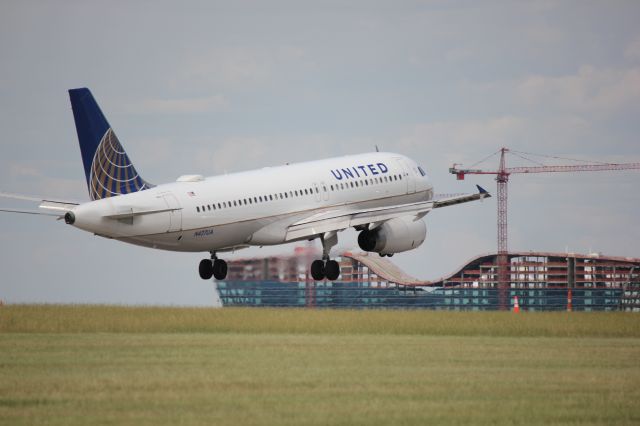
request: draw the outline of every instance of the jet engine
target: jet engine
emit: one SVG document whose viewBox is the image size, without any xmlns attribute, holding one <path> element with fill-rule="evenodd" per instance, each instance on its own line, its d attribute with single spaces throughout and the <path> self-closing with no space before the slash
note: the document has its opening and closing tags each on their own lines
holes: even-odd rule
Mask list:
<svg viewBox="0 0 640 426">
<path fill-rule="evenodd" d="M 426 225 L 424 221 L 413 216 L 406 216 L 389 220 L 385 222 L 379 227 L 372 230 L 365 230 L 360 233 L 358 237 L 358 244 L 362 250 L 370 252 L 377 252 L 383 255 L 398 253 L 414 249 L 420 246 L 424 241 L 426 237 Z"/>
</svg>

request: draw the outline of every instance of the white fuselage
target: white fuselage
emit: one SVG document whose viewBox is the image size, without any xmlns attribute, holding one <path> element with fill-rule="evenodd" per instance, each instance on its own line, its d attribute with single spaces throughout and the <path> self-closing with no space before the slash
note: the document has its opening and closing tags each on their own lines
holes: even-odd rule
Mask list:
<svg viewBox="0 0 640 426">
<path fill-rule="evenodd" d="M 287 229 L 291 224 L 315 214 L 329 211 L 391 206 L 429 200 L 433 197 L 433 187 L 414 161 L 402 155 L 390 153 L 369 153 L 287 165 L 205 178 L 187 177 L 143 191 L 90 202 L 74 207 L 75 226 L 102 236 L 138 245 L 167 250 L 192 252 L 229 250 L 250 245 L 273 245 L 288 242 L 285 237 Z"/>
</svg>

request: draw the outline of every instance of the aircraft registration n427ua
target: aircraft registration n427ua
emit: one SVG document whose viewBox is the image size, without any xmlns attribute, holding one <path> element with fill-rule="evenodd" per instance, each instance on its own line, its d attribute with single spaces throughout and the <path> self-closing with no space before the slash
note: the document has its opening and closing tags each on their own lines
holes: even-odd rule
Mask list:
<svg viewBox="0 0 640 426">
<path fill-rule="evenodd" d="M 69 92 L 91 202 L 79 203 L 38 199 L 40 208 L 61 218 L 68 224 L 99 236 L 157 249 L 187 252 L 209 252 L 210 256 L 200 262 L 199 273 L 202 279 L 225 279 L 228 265 L 217 254 L 252 246 L 278 245 L 295 241 L 319 239 L 322 244 L 322 258 L 312 262 L 310 273 L 315 280 L 336 280 L 340 274 L 338 263 L 330 257 L 331 249 L 338 243 L 338 232 L 352 227 L 359 231 L 358 242 L 361 249 L 387 256 L 418 248 L 426 239 L 426 226 L 423 217 L 433 209 L 490 197 L 489 193 L 478 186 L 479 193 L 438 198 L 423 168 L 405 156 L 393 153 L 375 152 L 261 169 L 206 178 L 200 175 L 185 175 L 170 183 L 153 185 L 139 175 L 89 90 L 80 87 Z M 24 211 L 3 209 L 7 211 L 28 213 Z"/>
</svg>

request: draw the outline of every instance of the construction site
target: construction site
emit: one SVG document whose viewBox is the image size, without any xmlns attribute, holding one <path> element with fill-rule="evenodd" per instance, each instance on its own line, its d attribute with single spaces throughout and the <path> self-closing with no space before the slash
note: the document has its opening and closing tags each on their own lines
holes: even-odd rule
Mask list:
<svg viewBox="0 0 640 426">
<path fill-rule="evenodd" d="M 640 258 L 607 256 L 597 253 L 590 254 L 512 251 L 508 249 L 508 224 L 507 213 L 509 176 L 515 174 L 589 172 L 629 170 L 640 170 L 640 163 L 614 163 L 592 162 L 520 152 L 503 148 L 466 169 L 454 164 L 448 171 L 462 181 L 466 175 L 495 175 L 497 203 L 497 252 L 477 256 L 464 263 L 451 274 L 429 281 L 419 280 L 405 273 L 388 259 L 373 253 L 343 252 L 338 258 L 341 274 L 337 281 L 314 281 L 308 274 L 308 264 L 316 255 L 311 248 L 298 247 L 292 255 L 238 260 L 229 263 L 229 275 L 225 281 L 216 284 L 223 305 L 340 308 L 419 308 L 469 310 L 515 310 L 640 311 Z M 532 166 L 507 167 L 507 153 L 532 162 Z M 499 155 L 498 169 L 479 169 L 475 167 Z M 530 156 L 543 157 L 547 159 L 575 162 L 571 164 L 544 165 Z"/>
<path fill-rule="evenodd" d="M 343 253 L 339 258 L 342 274 L 338 281 L 316 282 L 308 275 L 309 248 L 298 247 L 292 255 L 235 260 L 229 263 L 229 275 L 225 281 L 216 283 L 223 306 L 350 308 L 420 308 L 466 310 L 512 310 L 517 296 L 520 309 L 533 311 L 540 310 L 612 311 L 617 310 L 640 311 L 640 258 L 627 258 L 569 253 L 514 252 L 508 253 L 508 287 L 501 288 L 499 278 L 499 257 L 496 253 L 483 255 L 470 260 L 453 273 L 431 281 L 422 281 L 408 275 L 389 260 L 370 253 Z"/>
</svg>

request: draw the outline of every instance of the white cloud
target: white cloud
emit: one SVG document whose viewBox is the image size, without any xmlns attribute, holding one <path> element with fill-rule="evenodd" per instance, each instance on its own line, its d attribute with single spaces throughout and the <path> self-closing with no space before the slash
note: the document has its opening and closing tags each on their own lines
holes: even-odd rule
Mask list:
<svg viewBox="0 0 640 426">
<path fill-rule="evenodd" d="M 619 69 L 615 68 L 601 69 L 590 66 L 582 66 L 576 74 L 554 77 L 535 75 L 527 77 L 516 86 L 516 92 L 520 100 L 529 105 L 556 110 L 558 109 L 574 111 L 588 111 L 608 113 L 632 105 L 640 105 L 640 68 Z"/>
<path fill-rule="evenodd" d="M 436 157 L 441 162 L 445 161 L 450 164 L 461 159 L 461 153 L 477 152 L 488 154 L 501 146 L 509 146 L 526 129 L 526 119 L 509 115 L 480 120 L 443 121 L 418 124 L 411 130 L 410 134 L 400 139 L 398 144 L 402 151 L 409 154 L 418 152 L 427 153 L 432 157 Z"/>
<path fill-rule="evenodd" d="M 624 52 L 624 56 L 628 59 L 633 60 L 640 60 L 640 36 L 639 36 L 629 43 Z"/>
<path fill-rule="evenodd" d="M 294 46 L 282 46 L 262 48 L 252 47 L 226 47 L 220 46 L 204 51 L 197 51 L 192 53 L 185 63 L 182 72 L 184 81 L 190 81 L 199 88 L 206 87 L 233 89 L 261 86 L 301 66 L 315 66 L 314 61 L 307 57 L 305 50 Z"/>
<path fill-rule="evenodd" d="M 227 110 L 229 106 L 229 102 L 224 95 L 213 95 L 213 96 L 193 98 L 165 99 L 148 99 L 135 103 L 129 104 L 126 112 L 133 113 L 166 114 L 184 114 L 208 112 L 214 112 Z"/>
</svg>

